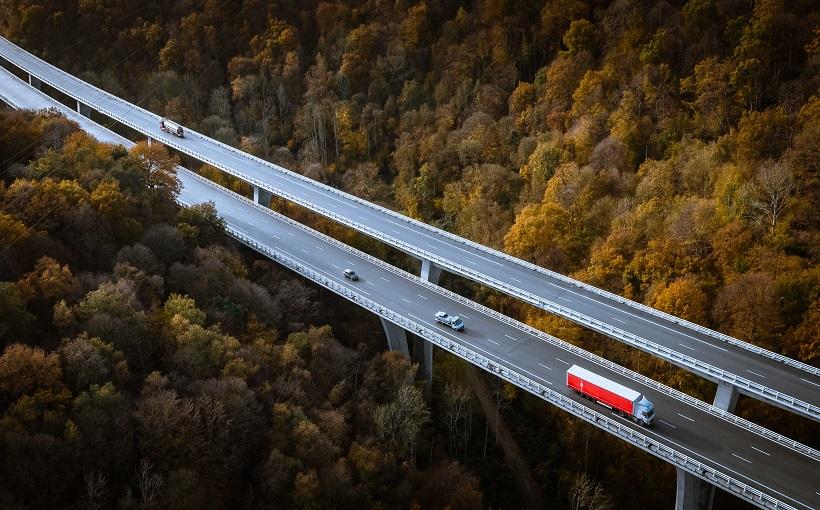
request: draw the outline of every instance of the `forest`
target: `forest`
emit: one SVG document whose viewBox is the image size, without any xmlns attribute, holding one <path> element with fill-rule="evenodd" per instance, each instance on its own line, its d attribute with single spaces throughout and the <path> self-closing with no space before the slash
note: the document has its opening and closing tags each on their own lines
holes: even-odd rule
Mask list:
<svg viewBox="0 0 820 510">
<path fill-rule="evenodd" d="M 48 61 L 102 88 L 227 143 L 338 188 L 510 254 L 816 366 L 820 363 L 820 10 L 813 0 L 492 0 L 419 2 L 406 0 L 274 1 L 1 0 L 0 34 Z M 378 320 L 229 240 L 212 206 L 175 207 L 177 157 L 156 144 L 125 149 L 98 144 L 56 114 L 4 111 L 0 121 L 0 507 L 17 508 L 476 508 L 661 508 L 674 501 L 674 472 L 669 466 L 445 355 L 438 355 L 431 388 L 416 379 L 417 366 L 387 351 Z M 505 296 L 448 275 L 442 284 L 500 311 L 709 402 L 714 384 Z M 820 426 L 742 396 L 736 413 L 817 448 Z M 281 202 L 277 209 L 403 266 L 402 255 Z M 205 166 L 194 169 L 240 191 L 244 186 Z M 717 494 L 718 508 L 748 508 L 732 496 Z"/>
</svg>

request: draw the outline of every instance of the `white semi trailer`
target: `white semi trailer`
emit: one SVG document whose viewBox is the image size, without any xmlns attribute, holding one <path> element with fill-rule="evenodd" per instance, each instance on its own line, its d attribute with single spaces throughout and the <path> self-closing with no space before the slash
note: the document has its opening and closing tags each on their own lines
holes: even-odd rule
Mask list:
<svg viewBox="0 0 820 510">
<path fill-rule="evenodd" d="M 165 132 L 169 133 L 181 138 L 184 137 L 184 131 L 182 126 L 174 122 L 164 118 L 160 120 L 160 129 Z"/>
</svg>

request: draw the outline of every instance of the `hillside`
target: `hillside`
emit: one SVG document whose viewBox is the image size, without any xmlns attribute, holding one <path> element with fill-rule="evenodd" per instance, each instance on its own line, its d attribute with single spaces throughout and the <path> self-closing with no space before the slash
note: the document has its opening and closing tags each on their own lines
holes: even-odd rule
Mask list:
<svg viewBox="0 0 820 510">
<path fill-rule="evenodd" d="M 820 363 L 820 10 L 812 0 L 581 1 L 577 0 L 369 1 L 79 2 L 4 0 L 0 33 L 47 60 L 103 88 L 230 144 L 326 183 L 500 250 L 816 366 Z M 485 413 L 470 390 L 473 374 L 456 360 L 442 359 L 431 394 L 422 400 L 408 364 L 383 353 L 378 322 L 343 304 L 227 241 L 211 210 L 176 211 L 170 174 L 145 176 L 139 155 L 93 144 L 60 118 L 5 113 L 0 126 L 0 169 L 3 173 L 0 245 L 11 244 L 0 255 L 0 405 L 7 458 L 31 458 L 29 472 L 6 462 L 2 475 L 14 481 L 47 466 L 70 465 L 71 473 L 51 472 L 54 495 L 31 482 L 0 482 L 0 500 L 50 506 L 82 500 L 89 473 L 105 473 L 108 502 L 121 501 L 127 486 L 138 504 L 134 475 L 145 460 L 162 482 L 156 493 L 167 506 L 207 480 L 214 489 L 203 497 L 226 503 L 240 497 L 251 506 L 284 500 L 283 507 L 395 505 L 408 493 L 429 491 L 421 507 L 442 506 L 442 476 L 462 488 L 450 505 L 522 506 L 493 434 L 478 431 Z M 614 507 L 670 505 L 674 475 L 666 466 L 489 379 L 489 383 L 517 440 L 548 503 L 566 509 L 584 473 L 603 487 Z M 667 364 L 471 283 L 447 276 L 443 284 L 569 341 L 708 401 L 715 386 Z M 243 408 L 248 429 L 219 431 L 212 454 L 200 457 L 190 445 L 150 443 L 173 440 L 180 431 L 146 439 L 144 419 L 173 419 L 175 428 L 203 415 L 203 398 L 218 393 L 223 406 Z M 375 410 L 398 404 L 401 395 L 419 405 L 413 455 L 371 424 Z M 738 414 L 817 447 L 818 425 L 741 397 Z M 77 446 L 82 409 L 104 404 L 120 408 L 125 432 Z M 280 204 L 284 210 L 359 246 L 369 241 Z M 9 378 L 36 365 L 37 383 L 19 389 Z M 218 450 L 235 433 L 248 434 L 247 451 Z M 111 441 L 128 437 L 124 463 L 111 458 Z M 299 450 L 299 440 L 327 446 L 323 454 Z M 399 265 L 407 260 L 381 246 L 369 246 Z M 145 402 L 174 407 L 186 417 L 171 417 Z M 349 489 L 350 501 L 327 499 L 336 488 Z M 198 169 L 240 189 L 211 168 Z M 726 496 L 720 508 L 743 508 Z M 105 365 L 104 377 L 84 364 Z M 150 153 L 169 166 L 171 155 Z M 57 450 L 72 462 L 53 462 Z M 346 378 L 354 365 L 362 380 Z M 351 365 L 329 363 L 337 355 Z"/>
</svg>

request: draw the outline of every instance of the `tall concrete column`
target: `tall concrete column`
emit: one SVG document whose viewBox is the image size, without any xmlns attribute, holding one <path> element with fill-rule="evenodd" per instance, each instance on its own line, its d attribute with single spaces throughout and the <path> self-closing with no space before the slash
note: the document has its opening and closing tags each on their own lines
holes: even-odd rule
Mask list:
<svg viewBox="0 0 820 510">
<path fill-rule="evenodd" d="M 77 112 L 81 115 L 90 118 L 91 114 L 91 109 L 89 106 L 82 103 L 78 100 L 77 101 Z"/>
<path fill-rule="evenodd" d="M 441 268 L 440 268 L 430 261 L 426 259 L 422 259 L 421 264 L 421 272 L 420 277 L 424 280 L 435 284 L 439 284 L 438 283 L 441 273 Z"/>
<path fill-rule="evenodd" d="M 272 193 L 266 190 L 262 189 L 257 186 L 253 186 L 253 200 L 257 203 L 269 208 L 272 197 Z"/>
<path fill-rule="evenodd" d="M 711 510 L 714 497 L 714 486 L 680 468 L 677 468 L 676 501 L 675 506 L 675 510 Z"/>
<path fill-rule="evenodd" d="M 738 396 L 738 392 L 735 386 L 724 382 L 719 382 L 718 385 L 713 405 L 718 408 L 728 412 L 733 413 L 735 408 Z"/>
<path fill-rule="evenodd" d="M 433 344 L 417 336 L 413 344 L 413 361 L 419 364 L 422 375 L 429 385 L 432 383 L 433 361 Z M 424 280 L 436 284 L 438 283 L 442 269 L 427 259 L 422 259 L 421 264 L 420 277 Z"/>
<path fill-rule="evenodd" d="M 419 364 L 421 375 L 429 385 L 432 383 L 433 353 L 433 344 L 430 342 L 420 337 L 416 336 L 413 343 L 413 361 Z"/>
<path fill-rule="evenodd" d="M 30 74 L 28 76 L 29 80 L 29 84 L 33 87 L 39 90 L 41 89 L 42 82 L 37 78 Z"/>
<path fill-rule="evenodd" d="M 400 351 L 404 356 L 409 358 L 409 352 L 406 331 L 401 327 L 383 318 L 380 318 L 382 324 L 386 335 L 390 351 Z"/>
</svg>

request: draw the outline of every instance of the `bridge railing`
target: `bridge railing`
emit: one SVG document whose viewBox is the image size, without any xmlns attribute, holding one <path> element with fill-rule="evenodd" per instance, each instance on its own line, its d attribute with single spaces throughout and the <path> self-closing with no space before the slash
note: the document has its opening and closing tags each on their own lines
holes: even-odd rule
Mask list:
<svg viewBox="0 0 820 510">
<path fill-rule="evenodd" d="M 478 250 L 526 267 L 532 270 L 616 302 L 635 308 L 654 316 L 696 331 L 700 333 L 816 375 L 820 375 L 820 368 L 812 366 L 675 316 L 574 279 L 432 226 L 314 180 L 194 131 L 188 130 L 190 134 L 267 167 L 273 168 L 287 176 L 304 182 L 402 221 Z M 3 39 L 12 51 L 24 53 L 67 79 L 75 81 L 112 101 L 118 102 L 159 120 L 159 116 L 82 80 L 33 55 Z M 59 84 L 42 75 L 37 75 L 24 68 L 23 70 L 34 75 L 47 84 L 76 99 L 76 93 L 65 89 Z M 255 185 L 277 194 L 281 191 L 276 186 L 254 179 Z M 149 136 L 158 134 L 146 133 L 141 127 L 129 122 L 123 118 L 115 119 Z M 110 114 L 103 106 L 94 102 L 86 103 L 103 113 Z M 234 169 L 223 169 L 245 180 L 251 177 L 239 175 Z M 181 146 L 174 147 L 184 152 L 197 152 Z M 170 136 L 166 136 L 164 142 L 171 141 L 168 145 L 177 145 Z M 513 286 L 508 286 L 504 291 L 521 290 Z M 443 259 L 438 265 L 446 265 Z M 193 156 L 201 158 L 201 154 Z M 213 165 L 219 168 L 223 165 Z"/>
</svg>

